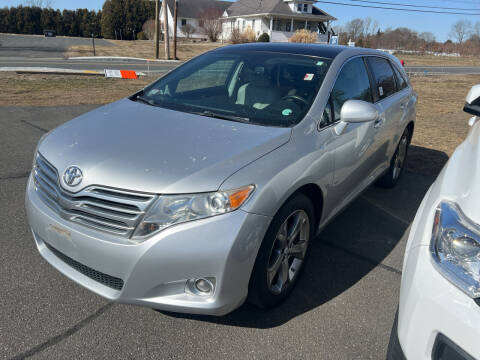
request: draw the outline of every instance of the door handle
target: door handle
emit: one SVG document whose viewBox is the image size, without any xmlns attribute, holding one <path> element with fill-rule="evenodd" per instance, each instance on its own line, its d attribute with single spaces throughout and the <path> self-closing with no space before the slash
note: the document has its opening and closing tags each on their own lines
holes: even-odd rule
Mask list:
<svg viewBox="0 0 480 360">
<path fill-rule="evenodd" d="M 382 126 L 383 126 L 384 122 L 385 122 L 383 117 L 380 117 L 376 119 L 374 123 L 374 128 L 378 129 L 379 128 Z"/>
<path fill-rule="evenodd" d="M 401 110 L 405 110 L 406 106 L 407 108 L 408 103 L 404 103 L 400 105 Z"/>
</svg>

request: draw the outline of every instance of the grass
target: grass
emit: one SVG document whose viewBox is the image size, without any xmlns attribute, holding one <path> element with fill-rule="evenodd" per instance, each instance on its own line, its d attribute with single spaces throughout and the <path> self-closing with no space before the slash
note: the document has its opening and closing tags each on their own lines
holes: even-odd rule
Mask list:
<svg viewBox="0 0 480 360">
<path fill-rule="evenodd" d="M 451 66 L 455 66 L 459 67 L 464 66 L 468 67 L 471 66 L 480 66 L 480 58 L 471 56 L 465 56 L 457 57 L 425 55 L 399 54 L 396 54 L 397 58 L 405 60 L 406 66 L 444 66 L 446 67 Z"/>
<path fill-rule="evenodd" d="M 466 95 L 473 85 L 480 83 L 480 75 L 446 75 L 444 76 L 422 76 L 410 78 L 413 86 L 418 95 L 417 120 L 412 145 L 411 160 L 408 165 L 410 169 L 419 172 L 431 174 L 437 174 L 458 145 L 465 139 L 469 128 L 467 122 L 471 116 L 463 112 Z"/>
<path fill-rule="evenodd" d="M 119 56 L 148 58 L 154 58 L 154 42 L 150 40 L 125 41 L 119 40 L 107 40 L 115 46 L 96 46 L 96 56 Z M 472 56 L 451 57 L 447 56 L 419 55 L 409 54 L 396 54 L 398 58 L 405 61 L 407 66 L 480 66 L 480 58 Z M 188 60 L 205 52 L 228 44 L 205 42 L 192 43 L 192 42 L 181 41 L 178 43 L 177 54 L 178 58 L 183 61 Z M 81 46 L 72 46 L 64 56 L 68 57 L 93 56 L 93 50 L 91 45 L 83 45 Z M 160 58 L 164 59 L 164 43 L 160 42 Z M 171 56 L 173 56 L 173 45 L 171 42 Z"/>
<path fill-rule="evenodd" d="M 154 50 L 155 52 L 154 42 L 149 40 L 126 41 L 116 40 L 107 40 L 114 44 L 114 46 L 96 46 L 96 56 L 120 56 L 144 58 L 154 58 Z M 222 43 L 201 42 L 197 43 L 185 42 L 179 42 L 177 48 L 177 57 L 181 60 L 188 60 L 205 52 L 222 46 Z M 72 46 L 66 54 L 67 57 L 89 56 L 93 56 L 92 46 L 85 46 Z M 163 41 L 160 45 L 160 58 L 164 59 L 164 44 Z M 171 43 L 170 48 L 171 56 L 173 56 L 173 44 Z"/>
<path fill-rule="evenodd" d="M 152 78 L 141 78 L 137 80 L 128 80 L 108 78 L 93 76 L 82 76 L 48 75 L 32 74 L 18 75 L 14 73 L 0 73 L 1 83 L 4 88 L 9 90 L 4 92 L 0 98 L 0 106 L 31 106 L 47 106 L 64 105 L 87 104 L 103 104 L 115 101 L 137 91 L 153 80 Z"/>
<path fill-rule="evenodd" d="M 470 88 L 475 84 L 480 83 L 480 75 L 447 75 L 443 76 L 422 76 L 410 78 L 419 97 L 417 109 L 417 121 L 410 154 L 407 166 L 411 170 L 422 173 L 431 174 L 437 174 L 458 145 L 464 140 L 468 131 L 467 123 L 469 116 L 462 111 L 466 95 Z M 0 73 L 1 81 L 4 88 L 10 90 L 4 92 L 0 98 L 0 106 L 44 106 L 109 103 L 129 95 L 144 87 L 153 78 L 141 78 L 137 80 L 109 79 L 100 77 L 51 75 L 19 75 L 12 73 Z"/>
</svg>

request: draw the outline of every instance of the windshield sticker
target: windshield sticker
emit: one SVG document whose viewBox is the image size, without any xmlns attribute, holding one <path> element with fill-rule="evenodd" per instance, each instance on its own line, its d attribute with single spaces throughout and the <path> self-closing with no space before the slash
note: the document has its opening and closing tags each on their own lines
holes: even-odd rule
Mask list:
<svg viewBox="0 0 480 360">
<path fill-rule="evenodd" d="M 323 61 L 319 61 L 315 64 L 318 66 L 320 66 L 324 65 L 324 62 Z"/>
<path fill-rule="evenodd" d="M 384 95 L 383 87 L 381 85 L 379 88 L 379 95 L 382 96 Z"/>
<path fill-rule="evenodd" d="M 314 74 L 308 73 L 307 73 L 304 78 L 305 81 L 309 81 L 313 80 L 314 76 Z"/>
<path fill-rule="evenodd" d="M 287 116 L 289 116 L 294 112 L 290 109 L 285 109 L 282 111 L 282 115 Z"/>
</svg>

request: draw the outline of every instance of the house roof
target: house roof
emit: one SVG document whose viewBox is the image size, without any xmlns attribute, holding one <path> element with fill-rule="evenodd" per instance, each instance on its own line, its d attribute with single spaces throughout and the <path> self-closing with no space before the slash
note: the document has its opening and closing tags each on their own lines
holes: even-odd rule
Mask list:
<svg viewBox="0 0 480 360">
<path fill-rule="evenodd" d="M 232 4 L 227 9 L 227 13 L 229 17 L 235 17 L 259 14 L 264 14 L 283 15 L 299 17 L 306 17 L 319 16 L 328 17 L 332 20 L 336 20 L 334 17 L 314 6 L 313 5 L 312 14 L 297 13 L 291 10 L 290 6 L 282 0 L 238 0 Z"/>
<path fill-rule="evenodd" d="M 209 0 L 179 0 L 178 5 L 178 18 L 191 18 L 195 19 L 200 17 L 203 12 L 208 9 L 215 8 L 221 9 L 222 13 L 233 3 L 227 1 Z M 175 0 L 166 0 L 171 13 L 173 14 Z"/>
</svg>

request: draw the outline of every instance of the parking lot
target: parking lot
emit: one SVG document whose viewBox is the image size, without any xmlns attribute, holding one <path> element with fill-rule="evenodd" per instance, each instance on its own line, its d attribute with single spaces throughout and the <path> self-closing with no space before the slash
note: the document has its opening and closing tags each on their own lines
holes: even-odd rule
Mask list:
<svg viewBox="0 0 480 360">
<path fill-rule="evenodd" d="M 410 171 L 406 172 L 398 187 L 390 191 L 372 187 L 330 224 L 312 246 L 311 256 L 299 284 L 288 300 L 276 309 L 265 312 L 246 305 L 226 317 L 219 318 L 181 315 L 154 311 L 150 309 L 109 303 L 67 279 L 44 261 L 37 252 L 25 218 L 24 191 L 37 141 L 46 131 L 96 106 L 94 105 L 54 107 L 0 107 L 0 214 L 0 274 L 0 303 L 0 358 L 14 359 L 93 358 L 232 358 L 385 359 L 390 331 L 398 301 L 403 253 L 410 225 L 421 199 L 435 178 Z M 420 147 L 412 147 L 413 156 L 442 156 Z"/>
</svg>

